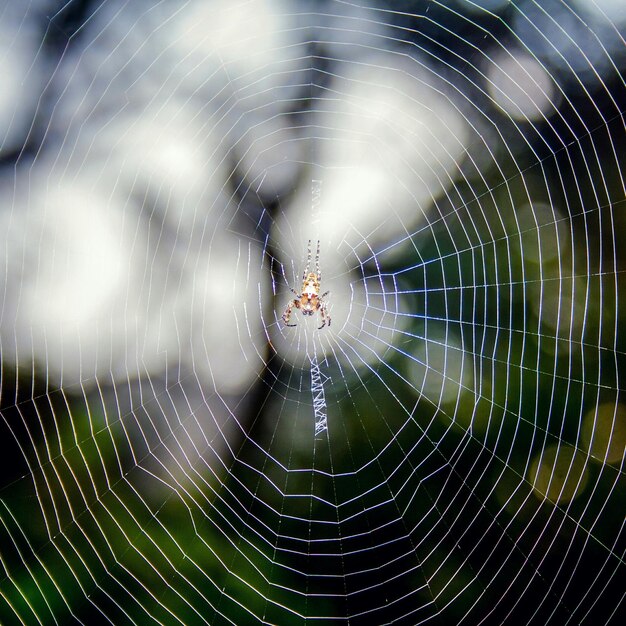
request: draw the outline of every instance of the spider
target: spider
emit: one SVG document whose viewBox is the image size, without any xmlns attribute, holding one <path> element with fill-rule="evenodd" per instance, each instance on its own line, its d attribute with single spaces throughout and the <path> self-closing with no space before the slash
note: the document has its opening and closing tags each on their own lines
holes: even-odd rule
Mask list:
<svg viewBox="0 0 626 626">
<path fill-rule="evenodd" d="M 315 260 L 315 272 L 310 272 L 311 258 L 311 240 L 308 241 L 308 253 L 307 264 L 303 274 L 302 294 L 298 294 L 293 288 L 290 288 L 296 297 L 288 303 L 282 317 L 284 324 L 292 327 L 297 325 L 289 323 L 292 310 L 294 307 L 301 310 L 304 315 L 312 316 L 314 312 L 320 311 L 322 323 L 317 329 L 322 329 L 327 323 L 329 327 L 331 323 L 331 318 L 327 311 L 326 304 L 323 299 L 330 293 L 328 291 L 319 296 L 321 275 L 319 264 L 320 244 L 318 240 L 317 245 L 317 250 Z"/>
</svg>

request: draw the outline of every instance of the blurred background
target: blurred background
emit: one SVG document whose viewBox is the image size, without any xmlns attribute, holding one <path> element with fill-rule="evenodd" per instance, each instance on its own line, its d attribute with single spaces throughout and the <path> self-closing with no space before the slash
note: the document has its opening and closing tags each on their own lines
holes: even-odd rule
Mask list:
<svg viewBox="0 0 626 626">
<path fill-rule="evenodd" d="M 621 0 L 408 0 L 398 1 L 280 0 L 0 0 L 0 465 L 0 622 L 4 624 L 541 624 L 616 624 L 624 614 L 626 487 L 625 313 L 626 151 L 626 4 Z M 293 309 L 288 327 L 281 316 L 302 290 L 303 273 L 318 269 L 330 325 Z"/>
</svg>

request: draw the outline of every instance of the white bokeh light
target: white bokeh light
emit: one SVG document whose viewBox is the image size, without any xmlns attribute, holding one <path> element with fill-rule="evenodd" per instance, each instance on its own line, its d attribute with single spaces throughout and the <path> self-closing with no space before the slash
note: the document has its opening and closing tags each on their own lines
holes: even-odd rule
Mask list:
<svg viewBox="0 0 626 626">
<path fill-rule="evenodd" d="M 521 121 L 537 121 L 545 118 L 552 113 L 557 102 L 557 93 L 552 79 L 543 66 L 535 59 L 524 53 L 513 53 L 503 52 L 490 60 L 487 70 L 488 82 L 487 88 L 492 99 L 502 110 L 516 120 Z"/>
<path fill-rule="evenodd" d="M 606 18 L 617 25 L 626 23 L 626 4 L 621 0 L 573 0 L 572 4 L 584 13 L 590 14 L 597 18 Z"/>
</svg>

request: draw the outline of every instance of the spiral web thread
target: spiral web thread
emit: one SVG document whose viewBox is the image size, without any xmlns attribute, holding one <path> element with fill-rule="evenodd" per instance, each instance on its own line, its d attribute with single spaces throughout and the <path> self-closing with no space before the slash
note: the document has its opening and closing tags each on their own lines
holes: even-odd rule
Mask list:
<svg viewBox="0 0 626 626">
<path fill-rule="evenodd" d="M 0 3 L 0 54 L 5 72 L 0 109 L 0 294 L 0 624 L 524 624 L 546 626 L 622 623 L 626 566 L 624 454 L 626 443 L 624 269 L 626 54 L 623 1 L 286 2 L 267 0 L 54 2 Z M 321 293 L 327 292 L 333 324 L 320 329 L 319 313 L 307 318 L 294 309 L 290 328 L 281 317 L 299 282 L 309 240 L 320 241 Z"/>
</svg>

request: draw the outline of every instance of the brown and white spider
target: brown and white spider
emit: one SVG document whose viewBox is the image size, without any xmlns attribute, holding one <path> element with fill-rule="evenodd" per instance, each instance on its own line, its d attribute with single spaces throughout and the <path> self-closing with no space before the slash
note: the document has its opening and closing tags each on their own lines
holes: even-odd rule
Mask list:
<svg viewBox="0 0 626 626">
<path fill-rule="evenodd" d="M 328 295 L 329 290 L 320 296 L 320 286 L 321 274 L 319 266 L 320 243 L 317 241 L 317 250 L 315 260 L 315 272 L 310 272 L 311 258 L 311 240 L 308 241 L 308 253 L 307 264 L 303 274 L 302 294 L 298 294 L 293 288 L 289 288 L 297 297 L 290 301 L 282 316 L 283 321 L 286 326 L 296 326 L 296 324 L 290 324 L 289 322 L 292 310 L 294 307 L 301 310 L 304 315 L 312 316 L 315 312 L 319 311 L 321 316 L 322 324 L 318 329 L 322 329 L 327 323 L 330 327 L 331 319 L 323 299 Z"/>
</svg>

